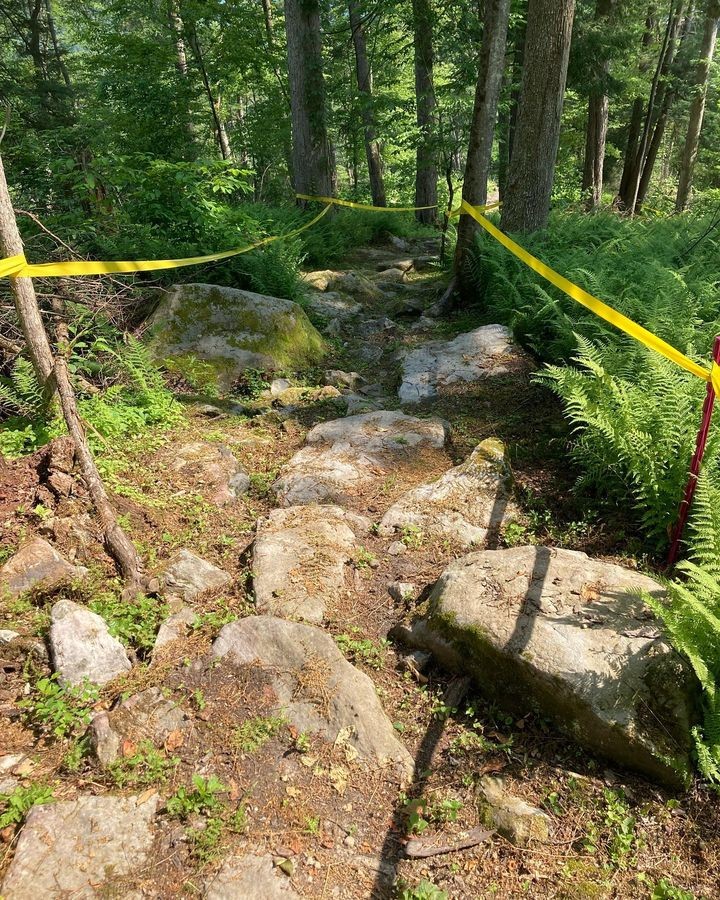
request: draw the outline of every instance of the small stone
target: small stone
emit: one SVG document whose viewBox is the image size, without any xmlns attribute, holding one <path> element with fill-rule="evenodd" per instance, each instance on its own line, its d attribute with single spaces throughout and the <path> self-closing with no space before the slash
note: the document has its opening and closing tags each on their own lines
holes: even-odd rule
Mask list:
<svg viewBox="0 0 720 900">
<path fill-rule="evenodd" d="M 403 657 L 402 662 L 405 668 L 414 674 L 419 675 L 423 674 L 430 665 L 432 661 L 432 655 L 429 651 L 416 650 Z"/>
<path fill-rule="evenodd" d="M 175 591 L 188 601 L 193 599 L 207 592 L 219 591 L 228 586 L 232 580 L 230 575 L 211 563 L 201 558 L 187 549 L 182 549 L 172 557 L 163 572 L 164 580 L 167 587 Z"/>
<path fill-rule="evenodd" d="M 399 603 L 403 603 L 414 598 L 417 590 L 416 586 L 412 583 L 406 582 L 396 581 L 388 584 L 388 591 L 393 600 Z"/>
<path fill-rule="evenodd" d="M 69 600 L 63 599 L 54 604 L 51 611 L 50 644 L 52 662 L 62 684 L 81 685 L 87 680 L 94 684 L 101 686 L 130 670 L 131 665 L 124 647 L 118 640 L 110 635 L 106 623 L 100 616 Z"/>
<path fill-rule="evenodd" d="M 17 632 L 7 629 L 0 629 L 0 645 L 6 644 L 10 643 L 20 636 Z"/>
<path fill-rule="evenodd" d="M 325 380 L 328 384 L 338 388 L 346 387 L 354 390 L 364 383 L 364 379 L 358 372 L 348 372 L 341 370 L 327 370 L 325 373 Z"/>
<path fill-rule="evenodd" d="M 395 556 L 403 555 L 407 552 L 407 548 L 405 544 L 401 541 L 394 541 L 388 548 L 388 554 Z"/>
<path fill-rule="evenodd" d="M 299 900 L 299 896 L 287 882 L 284 877 L 276 872 L 277 867 L 287 876 L 293 876 L 292 861 L 282 857 L 257 856 L 248 854 L 226 860 L 218 872 L 208 883 L 204 895 L 204 900 L 295 900 Z"/>
<path fill-rule="evenodd" d="M 373 401 L 367 397 L 362 396 L 354 393 L 350 393 L 345 395 L 343 399 L 346 403 L 348 416 L 352 416 L 374 411 L 378 409 L 378 405 Z"/>
<path fill-rule="evenodd" d="M 284 378 L 277 378 L 272 381 L 270 385 L 270 393 L 272 397 L 277 397 L 287 390 L 291 387 L 290 381 Z"/>
<path fill-rule="evenodd" d="M 528 804 L 523 800 L 505 791 L 501 779 L 485 775 L 481 781 L 479 807 L 480 817 L 486 827 L 495 829 L 517 847 L 526 847 L 532 842 L 546 842 L 549 836 L 550 818 L 541 810 Z"/>
<path fill-rule="evenodd" d="M 35 538 L 26 544 L 11 557 L 0 569 L 0 594 L 4 591 L 13 598 L 30 589 L 41 585 L 46 588 L 51 588 L 63 580 L 77 578 L 86 574 L 86 570 L 72 565 L 63 558 L 48 542 L 41 538 Z"/>
<path fill-rule="evenodd" d="M 344 844 L 349 847 L 351 847 L 351 848 L 356 846 L 356 839 L 351 835 L 347 835 L 344 840 Z"/>
<path fill-rule="evenodd" d="M 180 474 L 200 489 L 204 489 L 213 503 L 218 506 L 222 506 L 233 501 L 246 492 L 250 486 L 249 477 L 232 452 L 226 445 L 202 442 L 193 442 L 174 448 L 169 464 L 171 470 Z"/>
<path fill-rule="evenodd" d="M 377 278 L 379 282 L 390 284 L 404 282 L 406 277 L 405 270 L 398 268 L 389 268 L 379 272 Z"/>
<path fill-rule="evenodd" d="M 220 408 L 211 404 L 198 404 L 193 407 L 195 412 L 199 415 L 212 419 L 222 416 L 223 412 Z"/>
<path fill-rule="evenodd" d="M 188 631 L 194 624 L 197 620 L 197 614 L 191 606 L 186 605 L 182 605 L 166 619 L 161 624 L 157 634 L 153 649 L 153 655 L 162 647 L 187 635 Z"/>
</svg>

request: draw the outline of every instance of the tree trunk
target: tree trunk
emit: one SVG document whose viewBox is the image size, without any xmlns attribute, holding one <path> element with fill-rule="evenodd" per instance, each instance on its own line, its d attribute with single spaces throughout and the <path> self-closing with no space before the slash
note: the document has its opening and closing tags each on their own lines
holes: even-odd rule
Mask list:
<svg viewBox="0 0 720 900">
<path fill-rule="evenodd" d="M 66 361 L 62 352 L 54 357 L 42 320 L 32 280 L 27 278 L 11 278 L 10 283 L 19 322 L 27 342 L 29 354 L 39 382 L 44 389 L 50 383 L 54 383 L 60 400 L 60 404 L 67 427 L 74 444 L 76 457 L 103 529 L 106 548 L 116 562 L 130 592 L 135 592 L 141 587 L 141 564 L 135 547 L 119 525 L 87 443 L 82 425 L 78 415 L 76 401 Z M 0 247 L 5 255 L 15 255 L 23 252 L 22 242 L 17 226 L 4 172 L 4 167 L 0 156 Z M 67 333 L 61 329 L 62 344 L 67 347 Z"/>
<path fill-rule="evenodd" d="M 10 278 L 9 281 L 18 321 L 25 339 L 29 356 L 38 382 L 48 397 L 52 394 L 51 378 L 54 366 L 54 359 L 36 299 L 33 283 L 30 278 Z M 18 230 L 1 159 L 0 157 L 0 255 L 4 258 L 24 253 L 23 244 Z"/>
<path fill-rule="evenodd" d="M 225 126 L 220 113 L 220 97 L 215 97 L 209 79 L 197 33 L 193 24 L 189 31 L 189 41 L 200 72 L 214 123 L 215 136 L 222 158 L 228 160 L 232 158 L 232 152 Z"/>
<path fill-rule="evenodd" d="M 58 39 L 52 8 L 51 0 L 45 0 L 45 7 L 48 29 L 51 39 L 56 60 L 64 82 L 68 90 L 72 90 L 72 85 L 68 69 L 65 63 Z"/>
<path fill-rule="evenodd" d="M 169 0 L 168 13 L 169 21 L 175 37 L 176 59 L 176 67 L 178 71 L 183 77 L 187 77 L 188 73 L 188 69 L 187 56 L 185 44 L 183 23 L 180 14 L 178 0 Z"/>
<path fill-rule="evenodd" d="M 435 142 L 435 113 L 433 33 L 433 17 L 430 0 L 412 0 L 414 44 L 414 61 L 416 104 L 416 118 L 419 136 L 416 158 L 416 176 L 415 205 L 419 207 L 437 207 L 437 172 Z M 437 220 L 437 208 L 417 210 L 416 217 L 419 222 L 429 224 Z"/>
<path fill-rule="evenodd" d="M 609 100 L 607 94 L 607 82 L 610 72 L 610 62 L 606 56 L 599 60 L 597 69 L 594 74 L 595 82 L 592 86 L 588 101 L 588 115 L 582 189 L 583 194 L 587 199 L 587 211 L 595 211 L 600 205 L 602 197 L 604 160 L 608 126 L 609 110 Z M 610 19 L 613 9 L 614 0 L 597 0 L 595 12 L 596 23 Z"/>
<path fill-rule="evenodd" d="M 311 195 L 334 196 L 336 184 L 335 161 L 327 130 L 326 115 L 325 84 L 323 70 L 319 0 L 285 0 L 285 14 L 291 110 L 292 154 L 295 192 Z"/>
<path fill-rule="evenodd" d="M 272 16 L 272 9 L 270 0 L 262 0 L 265 27 L 268 46 L 272 50 L 274 47 L 273 25 Z"/>
<path fill-rule="evenodd" d="M 720 4 L 715 0 L 709 0 L 707 8 L 701 49 L 694 80 L 695 91 L 691 102 L 688 126 L 681 162 L 678 188 L 675 207 L 677 212 L 681 212 L 687 208 L 690 198 L 694 168 L 697 156 L 704 114 L 708 85 L 709 74 L 715 48 L 720 17 Z"/>
<path fill-rule="evenodd" d="M 660 81 L 668 74 L 680 21 L 680 17 L 684 0 L 671 0 L 670 8 L 662 46 L 653 79 L 642 132 L 631 177 L 628 182 L 626 195 L 621 198 L 625 209 L 633 216 L 634 215 L 647 155 L 658 99 L 658 93 L 665 91 L 665 83 Z"/>
<path fill-rule="evenodd" d="M 514 139 L 502 218 L 503 229 L 509 231 L 532 231 L 542 228 L 547 224 L 559 139 L 574 12 L 574 0 L 529 0 L 525 57 L 516 131 Z"/>
<path fill-rule="evenodd" d="M 486 204 L 487 199 L 487 186 L 497 113 L 504 68 L 510 0 L 486 0 L 484 26 L 469 143 L 462 194 L 464 200 L 474 206 Z M 471 216 L 462 215 L 459 221 L 454 266 L 455 272 L 461 279 L 466 249 L 471 245 L 478 228 L 477 224 Z"/>
<path fill-rule="evenodd" d="M 357 81 L 360 98 L 361 114 L 364 127 L 364 141 L 369 173 L 372 201 L 375 206 L 386 206 L 386 198 L 380 149 L 377 139 L 373 98 L 372 73 L 368 57 L 365 35 L 357 0 L 349 0 L 349 14 L 355 52 Z"/>
</svg>

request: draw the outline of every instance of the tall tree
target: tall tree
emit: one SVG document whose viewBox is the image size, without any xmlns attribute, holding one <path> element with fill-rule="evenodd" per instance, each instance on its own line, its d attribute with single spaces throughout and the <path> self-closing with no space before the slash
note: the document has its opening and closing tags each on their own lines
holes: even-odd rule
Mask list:
<svg viewBox="0 0 720 900">
<path fill-rule="evenodd" d="M 602 196 L 604 162 L 609 116 L 609 100 L 607 92 L 607 83 L 610 72 L 610 58 L 603 45 L 594 66 L 593 78 L 588 101 L 588 114 L 582 188 L 583 192 L 587 199 L 587 208 L 592 211 L 599 207 Z M 595 20 L 598 25 L 602 26 L 610 20 L 615 4 L 615 0 L 596 0 Z"/>
<path fill-rule="evenodd" d="M 435 112 L 433 26 L 433 15 L 430 0 L 412 0 L 413 22 L 415 86 L 416 100 L 416 118 L 419 135 L 416 158 L 415 206 L 421 207 L 435 207 L 437 203 L 437 173 L 435 139 Z M 427 208 L 416 211 L 416 218 L 423 223 L 431 223 L 437 219 L 437 209 Z"/>
<path fill-rule="evenodd" d="M 188 37 L 195 61 L 200 72 L 204 88 L 214 125 L 215 138 L 222 158 L 228 160 L 232 158 L 232 151 L 224 120 L 221 111 L 221 97 L 219 93 L 214 92 L 211 84 L 197 30 L 194 24 L 189 24 L 188 29 Z"/>
<path fill-rule="evenodd" d="M 363 22 L 357 0 L 349 0 L 349 15 L 355 53 L 358 90 L 360 95 L 361 113 L 364 129 L 364 139 L 373 204 L 377 206 L 386 206 L 386 198 L 381 154 L 376 135 L 376 127 L 373 94 L 372 72 L 368 56 Z"/>
<path fill-rule="evenodd" d="M 472 205 L 481 205 L 487 202 L 487 186 L 498 105 L 504 70 L 510 0 L 486 0 L 483 40 L 481 50 L 463 187 L 463 199 Z M 472 216 L 462 215 L 459 220 L 455 259 L 455 272 L 461 277 L 465 252 L 472 242 L 478 227 Z"/>
<path fill-rule="evenodd" d="M 319 0 L 285 0 L 285 16 L 291 109 L 293 172 L 295 191 L 300 193 L 330 196 L 335 192 L 336 178 L 334 154 L 329 140 L 326 119 L 326 103 L 323 67 Z"/>
<path fill-rule="evenodd" d="M 544 227 L 547 222 L 558 148 L 575 4 L 573 0 L 529 0 L 523 74 L 517 119 L 502 215 L 502 227 L 508 231 L 532 231 Z"/>
<path fill-rule="evenodd" d="M 702 43 L 694 77 L 694 91 L 691 103 L 686 137 L 680 165 L 679 182 L 676 200 L 676 211 L 681 212 L 687 207 L 690 198 L 694 169 L 697 156 L 705 108 L 710 70 L 714 54 L 720 20 L 720 0 L 708 0 L 705 18 Z"/>
</svg>

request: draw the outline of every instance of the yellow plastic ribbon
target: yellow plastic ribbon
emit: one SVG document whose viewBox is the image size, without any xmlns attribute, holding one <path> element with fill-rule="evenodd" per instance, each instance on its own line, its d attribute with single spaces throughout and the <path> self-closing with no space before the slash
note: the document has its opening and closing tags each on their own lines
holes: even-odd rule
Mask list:
<svg viewBox="0 0 720 900">
<path fill-rule="evenodd" d="M 461 210 L 470 216 L 486 231 L 514 255 L 532 269 L 575 301 L 646 346 L 665 357 L 704 381 L 712 383 L 716 393 L 720 393 L 720 372 L 716 372 L 716 365 L 709 371 L 645 328 L 592 295 L 552 269 L 515 242 L 494 225 L 472 206 L 463 200 L 461 204 Z"/>
<path fill-rule="evenodd" d="M 207 255 L 178 259 L 122 261 L 72 261 L 34 265 L 28 264 L 23 256 L 12 257 L 0 260 L 0 276 L 29 277 L 72 276 L 82 276 L 162 270 L 217 261 L 243 254 L 281 239 L 292 238 L 314 225 L 328 213 L 330 207 L 328 206 L 309 222 L 290 232 L 265 238 L 249 246 Z"/>
<path fill-rule="evenodd" d="M 297 199 L 335 205 L 349 208 L 383 212 L 409 212 L 419 210 L 433 209 L 437 208 L 437 204 L 429 206 L 411 207 L 382 207 L 329 197 L 315 196 L 300 194 L 296 194 Z"/>
</svg>

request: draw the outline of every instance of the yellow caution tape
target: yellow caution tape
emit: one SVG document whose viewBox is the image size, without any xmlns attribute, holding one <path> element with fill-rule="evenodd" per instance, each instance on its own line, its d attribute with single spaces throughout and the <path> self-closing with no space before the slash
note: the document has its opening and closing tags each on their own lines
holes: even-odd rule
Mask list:
<svg viewBox="0 0 720 900">
<path fill-rule="evenodd" d="M 27 263 L 23 255 L 0 260 L 0 276 L 27 277 L 72 276 L 83 276 L 169 269 L 221 260 L 243 254 L 278 240 L 292 238 L 314 225 L 328 213 L 330 207 L 328 206 L 309 222 L 290 232 L 265 238 L 249 246 L 207 255 L 179 259 L 122 261 L 73 261 L 32 265 Z"/>
<path fill-rule="evenodd" d="M 4 277 L 17 274 L 26 264 L 25 256 L 22 254 L 21 254 L 0 260 L 0 277 Z"/>
<path fill-rule="evenodd" d="M 382 207 L 329 197 L 307 195 L 296 193 L 297 199 L 335 205 L 349 208 L 385 212 L 409 212 L 419 210 L 433 209 L 437 208 L 437 204 L 429 206 L 411 207 Z"/>
<path fill-rule="evenodd" d="M 463 199 L 460 210 L 472 216 L 475 221 L 502 245 L 528 266 L 575 301 L 589 309 L 595 314 L 626 333 L 649 348 L 662 355 L 706 382 L 712 382 L 715 392 L 720 394 L 720 373 L 714 365 L 712 371 L 706 369 L 648 330 L 592 295 L 552 269 L 527 251 L 511 239 Z"/>
</svg>

